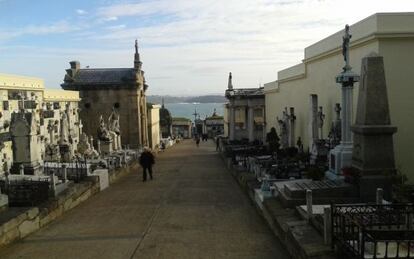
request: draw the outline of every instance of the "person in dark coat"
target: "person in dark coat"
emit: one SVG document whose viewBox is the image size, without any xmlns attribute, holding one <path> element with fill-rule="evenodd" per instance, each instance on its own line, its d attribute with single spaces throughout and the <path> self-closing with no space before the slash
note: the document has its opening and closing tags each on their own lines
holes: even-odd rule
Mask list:
<svg viewBox="0 0 414 259">
<path fill-rule="evenodd" d="M 153 179 L 152 172 L 152 167 L 155 162 L 155 160 L 154 156 L 151 152 L 149 148 L 145 147 L 143 152 L 140 157 L 139 162 L 143 169 L 143 182 L 145 182 L 147 178 L 147 170 L 149 174 L 151 180 Z"/>
</svg>

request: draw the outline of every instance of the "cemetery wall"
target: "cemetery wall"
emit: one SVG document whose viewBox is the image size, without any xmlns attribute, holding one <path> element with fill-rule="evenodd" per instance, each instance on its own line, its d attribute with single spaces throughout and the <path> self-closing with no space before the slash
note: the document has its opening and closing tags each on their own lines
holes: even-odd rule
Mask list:
<svg viewBox="0 0 414 259">
<path fill-rule="evenodd" d="M 411 114 L 414 109 L 414 91 L 412 87 L 414 80 L 411 75 L 414 62 L 414 13 L 404 14 L 376 14 L 351 26 L 350 31 L 353 36 L 351 40 L 350 63 L 354 72 L 360 74 L 361 59 L 373 51 L 384 57 L 386 77 L 392 123 L 398 127 L 398 133 L 394 135 L 397 167 L 414 181 L 414 153 L 412 148 L 414 127 L 414 121 Z M 279 131 L 276 116 L 281 117 L 284 107 L 294 107 L 297 118 L 296 123 L 296 137 L 301 136 L 306 149 L 309 142 L 310 94 L 318 94 L 318 106 L 322 106 L 326 116 L 323 129 L 326 138 L 335 115 L 334 109 L 335 103 L 341 103 L 341 87 L 335 83 L 335 76 L 341 72 L 344 65 L 341 46 L 342 42 L 342 31 L 341 31 L 305 49 L 305 58 L 301 64 L 279 72 L 277 83 L 266 84 L 265 90 L 266 96 L 266 113 L 267 131 L 274 127 Z M 359 83 L 354 86 L 354 119 L 356 110 Z"/>
</svg>

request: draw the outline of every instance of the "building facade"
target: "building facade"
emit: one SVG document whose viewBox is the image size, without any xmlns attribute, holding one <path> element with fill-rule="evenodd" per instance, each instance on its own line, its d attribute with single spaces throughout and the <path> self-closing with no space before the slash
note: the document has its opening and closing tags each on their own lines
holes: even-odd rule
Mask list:
<svg viewBox="0 0 414 259">
<path fill-rule="evenodd" d="M 375 52 L 384 57 L 385 72 L 392 124 L 398 127 L 398 131 L 394 136 L 395 153 L 397 166 L 403 173 L 407 174 L 410 180 L 414 182 L 414 153 L 412 145 L 414 141 L 414 122 L 411 111 L 414 110 L 414 96 L 412 70 L 414 62 L 414 13 L 378 13 L 350 26 L 350 32 L 352 36 L 350 43 L 350 64 L 354 72 L 361 73 L 361 61 L 363 57 Z M 335 105 L 341 102 L 341 86 L 335 83 L 335 78 L 342 70 L 344 62 L 342 54 L 342 42 L 343 30 L 334 34 L 304 49 L 304 60 L 297 65 L 278 72 L 278 80 L 265 84 L 264 89 L 266 97 L 266 110 L 267 132 L 272 127 L 277 127 L 277 117 L 281 118 L 285 107 L 294 107 L 297 119 L 296 124 L 295 135 L 301 137 L 305 147 L 308 148 L 310 132 L 310 95 L 318 95 L 318 106 L 323 107 L 324 117 L 322 129 L 326 138 L 336 117 Z M 357 82 L 354 86 L 353 103 L 353 110 L 355 118 L 359 84 Z"/>
<path fill-rule="evenodd" d="M 266 134 L 265 121 L 265 96 L 263 87 L 255 88 L 234 89 L 232 83 L 232 76 L 230 72 L 228 83 L 228 88 L 225 93 L 228 102 L 225 106 L 225 118 L 224 123 L 227 124 L 226 129 L 229 140 L 246 140 L 249 142 L 259 141 L 260 142 L 264 142 Z"/>
<path fill-rule="evenodd" d="M 214 111 L 214 112 L 211 116 L 207 117 L 204 121 L 203 133 L 206 134 L 209 138 L 213 138 L 219 135 L 223 135 L 224 133 L 224 120 L 223 116 L 220 116 L 216 114 L 216 111 Z"/>
<path fill-rule="evenodd" d="M 172 132 L 173 136 L 178 137 L 187 138 L 191 138 L 192 136 L 192 123 L 190 119 L 184 118 L 174 117 L 176 118 L 172 118 Z"/>
<path fill-rule="evenodd" d="M 84 123 L 84 130 L 86 134 L 96 136 L 97 128 L 101 115 L 105 119 L 109 117 L 114 109 L 120 117 L 120 127 L 122 138 L 122 145 L 128 145 L 132 148 L 136 148 L 149 145 L 146 97 L 145 93 L 148 87 L 145 81 L 144 73 L 138 50 L 138 45 L 135 41 L 134 68 L 80 68 L 80 63 L 76 61 L 69 62 L 71 67 L 67 69 L 62 88 L 66 90 L 75 90 L 80 92 L 81 101 L 80 105 L 82 110 L 81 114 L 81 118 Z"/>
</svg>

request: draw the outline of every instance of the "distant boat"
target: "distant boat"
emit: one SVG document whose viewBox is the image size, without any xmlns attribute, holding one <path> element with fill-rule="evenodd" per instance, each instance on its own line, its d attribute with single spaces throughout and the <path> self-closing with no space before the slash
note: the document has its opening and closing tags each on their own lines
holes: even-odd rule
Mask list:
<svg viewBox="0 0 414 259">
<path fill-rule="evenodd" d="M 201 103 L 199 102 L 193 102 L 192 104 L 196 105 Z"/>
</svg>

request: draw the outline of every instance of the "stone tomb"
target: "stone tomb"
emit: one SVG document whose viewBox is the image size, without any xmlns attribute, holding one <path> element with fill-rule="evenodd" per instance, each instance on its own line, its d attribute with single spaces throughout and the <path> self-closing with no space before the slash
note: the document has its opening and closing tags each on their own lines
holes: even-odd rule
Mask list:
<svg viewBox="0 0 414 259">
<path fill-rule="evenodd" d="M 361 198 L 365 201 L 371 201 L 375 199 L 376 188 L 383 188 L 385 199 L 391 199 L 391 193 L 392 177 L 396 172 L 394 156 L 393 140 L 392 136 L 398 129 L 391 125 L 385 76 L 383 58 L 374 53 L 362 59 L 361 72 L 362 81 L 359 90 L 359 94 L 356 120 L 355 124 L 351 128 L 354 134 L 354 145 L 352 157 L 352 167 L 356 169 L 359 174 L 359 185 Z"/>
<path fill-rule="evenodd" d="M 318 181 L 313 181 L 309 179 L 302 180 L 297 180 L 293 181 L 279 182 L 275 183 L 278 194 L 280 199 L 282 203 L 289 207 L 291 207 L 306 204 L 306 190 L 312 190 L 313 200 L 315 204 L 325 204 L 333 202 L 338 203 L 350 202 L 357 200 L 356 192 L 355 191 L 355 187 L 342 181 L 334 181 L 330 180 Z"/>
</svg>

